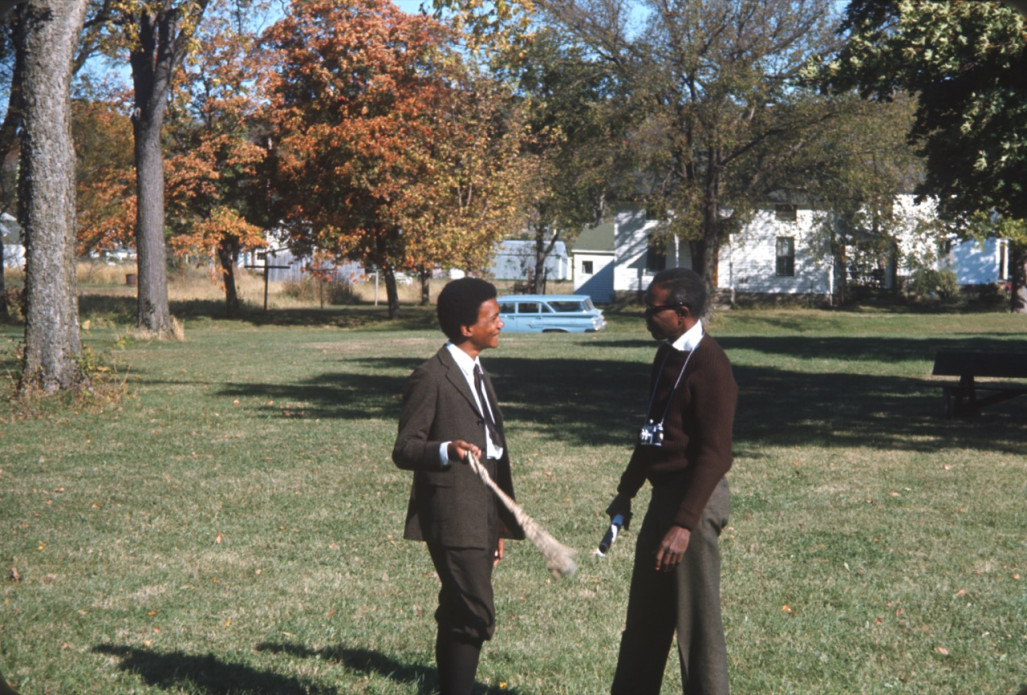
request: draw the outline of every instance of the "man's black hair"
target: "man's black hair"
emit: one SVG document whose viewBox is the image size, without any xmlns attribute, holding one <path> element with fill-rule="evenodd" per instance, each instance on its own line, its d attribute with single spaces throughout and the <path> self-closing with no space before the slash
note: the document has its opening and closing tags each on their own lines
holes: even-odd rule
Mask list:
<svg viewBox="0 0 1027 695">
<path fill-rule="evenodd" d="M 651 286 L 659 286 L 667 289 L 671 300 L 688 308 L 692 316 L 697 319 L 704 316 L 707 308 L 707 293 L 705 281 L 694 270 L 679 267 L 666 269 L 656 274 L 651 282 Z"/>
<path fill-rule="evenodd" d="M 437 299 L 437 315 L 442 330 L 453 343 L 462 343 L 464 339 L 460 327 L 477 324 L 481 304 L 497 297 L 496 288 L 490 283 L 481 279 L 468 277 L 452 281 L 444 286 Z"/>
</svg>

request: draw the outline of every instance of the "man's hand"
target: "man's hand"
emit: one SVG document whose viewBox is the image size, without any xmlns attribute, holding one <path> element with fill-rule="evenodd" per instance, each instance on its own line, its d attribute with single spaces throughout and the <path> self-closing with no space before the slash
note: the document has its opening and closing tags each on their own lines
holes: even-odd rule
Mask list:
<svg viewBox="0 0 1027 695">
<path fill-rule="evenodd" d="M 619 514 L 623 517 L 623 528 L 628 530 L 632 514 L 631 509 L 631 499 L 618 493 L 613 499 L 606 510 L 606 514 L 612 519 Z"/>
<path fill-rule="evenodd" d="M 479 461 L 482 457 L 482 453 L 479 447 L 463 440 L 455 440 L 449 443 L 447 450 L 447 455 L 450 461 L 460 461 L 466 463 L 466 457 L 467 453 L 472 453 Z"/>
<path fill-rule="evenodd" d="M 497 546 L 494 552 L 494 558 L 493 565 L 496 566 L 503 559 L 505 551 L 504 546 L 504 538 L 498 538 Z"/>
<path fill-rule="evenodd" d="M 673 571 L 681 561 L 689 543 L 690 531 L 684 527 L 673 525 L 665 535 L 656 554 L 655 567 L 656 571 Z"/>
</svg>

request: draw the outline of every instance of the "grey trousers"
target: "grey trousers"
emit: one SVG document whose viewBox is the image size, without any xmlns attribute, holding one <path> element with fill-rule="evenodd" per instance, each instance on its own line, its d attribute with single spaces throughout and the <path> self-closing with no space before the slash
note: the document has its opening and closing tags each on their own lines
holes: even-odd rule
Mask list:
<svg viewBox="0 0 1027 695">
<path fill-rule="evenodd" d="M 680 491 L 656 488 L 638 537 L 626 619 L 611 695 L 657 695 L 660 690 L 672 640 L 676 632 L 685 695 L 727 695 L 729 691 L 726 648 L 720 609 L 720 559 L 718 539 L 721 531 L 727 523 L 730 505 L 728 484 L 724 478 L 713 492 L 697 528 L 693 531 L 681 563 L 673 572 L 660 572 L 655 569 L 655 554 L 673 516 Z"/>
</svg>

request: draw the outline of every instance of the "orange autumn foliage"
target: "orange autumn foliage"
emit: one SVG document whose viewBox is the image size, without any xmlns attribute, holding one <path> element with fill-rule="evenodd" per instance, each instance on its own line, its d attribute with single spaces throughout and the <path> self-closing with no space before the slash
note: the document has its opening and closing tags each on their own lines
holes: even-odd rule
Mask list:
<svg viewBox="0 0 1027 695">
<path fill-rule="evenodd" d="M 106 251 L 119 246 L 128 246 L 133 243 L 136 208 L 135 177 L 132 144 L 132 126 L 129 117 L 119 108 L 119 104 L 100 101 L 75 100 L 72 105 L 73 115 L 73 132 L 76 148 L 77 252 L 81 254 Z"/>
<path fill-rule="evenodd" d="M 279 213 L 289 230 L 294 248 L 308 254 L 317 249 L 379 266 L 384 272 L 391 314 L 396 308 L 394 273 L 397 269 L 425 271 L 439 265 L 481 267 L 494 239 L 516 222 L 507 201 L 518 198 L 506 192 L 519 188 L 508 180 L 516 169 L 517 133 L 506 120 L 511 109 L 471 87 L 477 81 L 454 49 L 453 31 L 429 17 L 405 15 L 387 0 L 347 0 L 336 2 L 295 2 L 285 16 L 263 36 L 274 68 L 265 80 L 266 118 L 274 135 L 277 185 Z M 501 225 L 494 224 L 488 212 L 504 208 Z"/>
</svg>

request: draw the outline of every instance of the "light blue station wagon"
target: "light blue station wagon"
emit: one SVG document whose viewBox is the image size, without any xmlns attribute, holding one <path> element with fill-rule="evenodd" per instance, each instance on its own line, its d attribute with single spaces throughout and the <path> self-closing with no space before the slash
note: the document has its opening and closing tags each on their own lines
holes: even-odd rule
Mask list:
<svg viewBox="0 0 1027 695">
<path fill-rule="evenodd" d="M 591 332 L 600 330 L 607 325 L 602 311 L 594 306 L 590 297 L 586 295 L 510 295 L 498 297 L 501 318 L 504 324 L 503 332 Z"/>
</svg>

